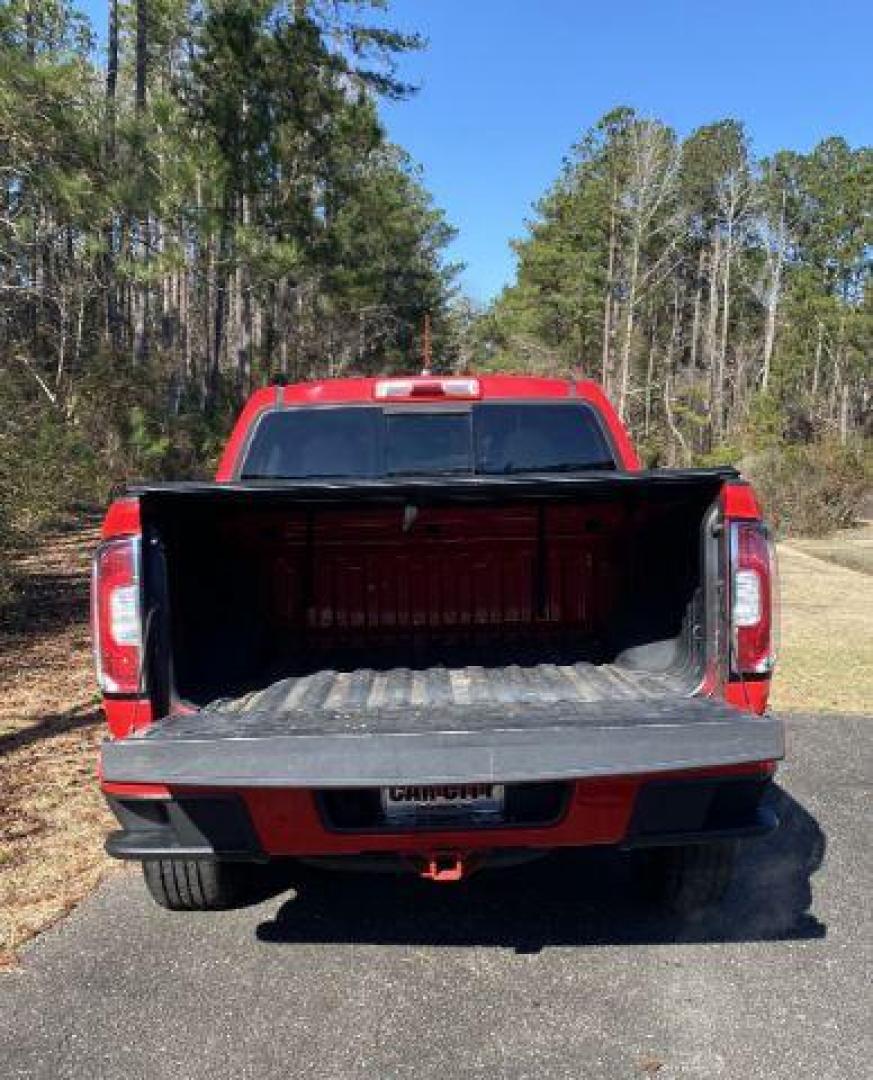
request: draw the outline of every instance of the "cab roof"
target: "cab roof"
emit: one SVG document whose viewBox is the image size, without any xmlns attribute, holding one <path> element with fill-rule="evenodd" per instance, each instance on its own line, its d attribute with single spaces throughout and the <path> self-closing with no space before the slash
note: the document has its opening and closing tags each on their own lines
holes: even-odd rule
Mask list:
<svg viewBox="0 0 873 1080">
<path fill-rule="evenodd" d="M 579 380 L 521 375 L 466 375 L 419 374 L 318 380 L 265 387 L 257 390 L 251 395 L 238 419 L 221 460 L 216 479 L 230 480 L 244 443 L 258 417 L 267 410 L 290 407 L 349 404 L 384 404 L 392 402 L 431 404 L 469 401 L 574 399 L 584 401 L 596 409 L 609 430 L 625 469 L 639 469 L 639 461 L 625 429 L 598 382 L 586 379 Z"/>
</svg>

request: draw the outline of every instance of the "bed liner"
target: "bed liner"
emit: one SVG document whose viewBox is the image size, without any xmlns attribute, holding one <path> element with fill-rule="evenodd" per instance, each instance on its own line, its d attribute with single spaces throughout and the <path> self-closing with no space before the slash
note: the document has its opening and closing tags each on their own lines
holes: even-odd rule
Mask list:
<svg viewBox="0 0 873 1080">
<path fill-rule="evenodd" d="M 606 702 L 617 699 L 657 698 L 690 695 L 700 681 L 695 665 L 679 663 L 659 673 L 634 669 L 624 664 L 599 664 L 556 657 L 548 661 L 501 663 L 460 664 L 442 663 L 425 667 L 386 666 L 358 666 L 334 669 L 324 665 L 281 679 L 262 689 L 232 698 L 219 699 L 205 706 L 207 712 L 237 713 L 260 712 L 275 714 L 300 713 L 318 731 L 325 711 L 379 713 L 386 707 L 423 707 L 503 705 L 567 702 Z M 368 716 L 361 721 L 368 728 L 382 729 L 381 718 Z"/>
</svg>

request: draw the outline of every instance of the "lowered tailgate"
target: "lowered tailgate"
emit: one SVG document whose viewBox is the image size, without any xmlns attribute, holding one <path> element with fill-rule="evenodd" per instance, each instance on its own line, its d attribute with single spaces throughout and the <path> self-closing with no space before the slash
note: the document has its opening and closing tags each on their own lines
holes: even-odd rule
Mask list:
<svg viewBox="0 0 873 1080">
<path fill-rule="evenodd" d="M 780 759 L 784 753 L 782 725 L 773 715 L 754 716 L 713 698 L 628 696 L 619 699 L 502 702 L 385 705 L 378 708 L 240 708 L 233 703 L 182 716 L 168 717 L 142 733 L 103 743 L 102 772 L 105 781 L 240 787 L 336 787 L 473 782 L 520 782 L 648 773 Z"/>
</svg>

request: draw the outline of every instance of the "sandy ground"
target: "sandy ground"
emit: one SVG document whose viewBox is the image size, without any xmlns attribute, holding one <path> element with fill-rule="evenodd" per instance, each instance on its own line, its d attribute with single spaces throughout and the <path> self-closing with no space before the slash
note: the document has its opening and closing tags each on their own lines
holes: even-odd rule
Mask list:
<svg viewBox="0 0 873 1080">
<path fill-rule="evenodd" d="M 56 921 L 89 892 L 112 865 L 103 852 L 103 840 L 112 823 L 93 778 L 102 727 L 91 662 L 87 614 L 89 557 L 98 539 L 95 527 L 51 535 L 40 548 L 19 560 L 25 579 L 22 602 L 16 610 L 14 623 L 0 626 L 0 966 L 13 964 L 17 947 L 35 933 Z M 863 566 L 873 537 L 873 524 L 866 529 L 824 540 L 781 545 L 782 641 L 772 703 L 780 710 L 872 714 L 873 706 L 873 576 L 810 554 L 811 549 Z"/>
</svg>

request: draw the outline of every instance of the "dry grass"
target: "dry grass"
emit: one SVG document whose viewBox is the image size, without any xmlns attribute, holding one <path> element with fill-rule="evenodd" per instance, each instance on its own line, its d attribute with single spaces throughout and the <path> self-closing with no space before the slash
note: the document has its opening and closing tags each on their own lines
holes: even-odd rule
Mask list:
<svg viewBox="0 0 873 1080">
<path fill-rule="evenodd" d="M 869 525 L 815 540 L 794 541 L 780 545 L 780 561 L 782 624 L 780 656 L 771 702 L 776 709 L 873 714 L 873 525 Z M 857 565 L 860 569 L 848 569 L 847 562 Z"/>
<path fill-rule="evenodd" d="M 873 521 L 864 521 L 855 528 L 837 531 L 828 536 L 811 538 L 798 538 L 791 541 L 791 546 L 798 550 L 830 561 L 850 569 L 873 575 Z"/>
<path fill-rule="evenodd" d="M 93 528 L 54 536 L 38 550 L 18 560 L 23 577 L 21 597 L 0 628 L 0 967 L 14 965 L 16 948 L 32 935 L 59 919 L 93 887 L 109 864 L 101 846 L 111 820 L 95 781 L 96 751 L 103 731 L 91 664 L 87 619 L 88 561 L 97 539 Z"/>
</svg>

